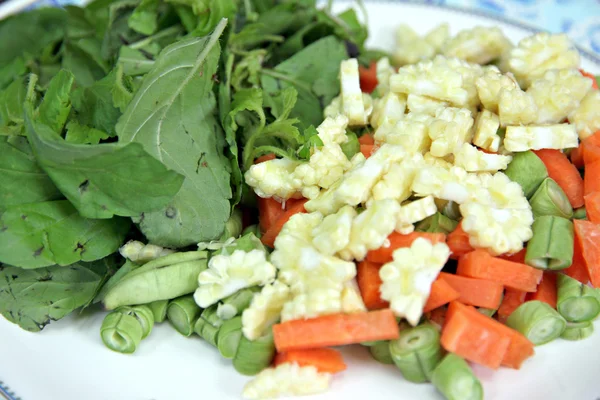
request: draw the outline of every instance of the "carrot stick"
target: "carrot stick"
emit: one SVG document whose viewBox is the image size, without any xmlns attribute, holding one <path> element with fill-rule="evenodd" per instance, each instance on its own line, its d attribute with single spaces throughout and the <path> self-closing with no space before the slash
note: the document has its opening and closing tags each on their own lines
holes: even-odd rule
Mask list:
<svg viewBox="0 0 600 400">
<path fill-rule="evenodd" d="M 266 232 L 273 223 L 278 219 L 279 219 L 284 212 L 284 206 L 279 202 L 273 198 L 265 198 L 257 197 L 258 208 L 259 216 L 259 225 L 262 232 Z"/>
<path fill-rule="evenodd" d="M 364 134 L 358 138 L 358 142 L 362 145 L 374 145 L 375 143 L 374 138 L 371 134 L 367 133 Z"/>
<path fill-rule="evenodd" d="M 569 160 L 565 154 L 558 150 L 552 149 L 541 149 L 534 152 L 543 162 L 547 169 L 549 175 L 563 190 L 571 203 L 572 207 L 577 208 L 583 206 L 584 202 L 583 180 L 577 169 Z"/>
<path fill-rule="evenodd" d="M 275 345 L 278 352 L 283 352 L 292 350 L 344 345 L 372 341 L 397 339 L 399 335 L 399 328 L 393 312 L 389 309 L 347 314 L 335 314 L 304 320 L 292 320 L 274 325 L 273 330 Z"/>
<path fill-rule="evenodd" d="M 501 303 L 504 287 L 499 283 L 491 280 L 471 278 L 442 272 L 439 277 L 445 281 L 459 293 L 458 301 L 464 304 L 487 308 L 496 309 Z"/>
<path fill-rule="evenodd" d="M 467 254 L 459 259 L 457 270 L 457 275 L 468 276 L 474 278 L 487 279 L 495 281 L 513 289 L 529 292 L 535 292 L 542 277 L 542 271 L 531 267 L 525 264 L 517 263 L 494 257 L 484 250 L 476 250 Z"/>
<path fill-rule="evenodd" d="M 387 240 L 391 244 L 387 247 L 382 247 L 378 249 L 369 251 L 367 254 L 366 259 L 370 261 L 383 264 L 393 260 L 392 254 L 396 249 L 404 247 L 410 247 L 416 238 L 424 238 L 428 240 L 433 244 L 442 243 L 446 240 L 446 236 L 442 233 L 418 232 L 414 232 L 405 235 L 395 232 L 388 236 Z"/>
<path fill-rule="evenodd" d="M 570 159 L 573 164 L 579 169 L 581 169 L 584 167 L 584 163 L 583 146 L 581 143 L 580 146 L 571 151 L 570 155 Z"/>
<path fill-rule="evenodd" d="M 364 158 L 369 158 L 372 154 L 375 149 L 375 145 L 366 144 L 362 144 L 360 145 L 360 149 L 361 153 L 366 157 Z"/>
<path fill-rule="evenodd" d="M 586 211 L 588 220 L 596 224 L 600 224 L 600 192 L 595 192 L 584 196 L 585 204 Z"/>
<path fill-rule="evenodd" d="M 499 322 L 505 323 L 507 318 L 511 315 L 513 311 L 517 309 L 519 306 L 525 302 L 527 292 L 507 288 L 505 292 L 500 306 L 497 312 Z"/>
<path fill-rule="evenodd" d="M 496 370 L 501 364 L 510 344 L 510 337 L 500 332 L 496 329 L 490 329 L 489 324 L 479 318 L 475 318 L 467 312 L 466 307 L 458 302 L 455 301 L 450 303 L 445 320 L 440 341 L 443 348 L 468 360 Z M 480 315 L 485 318 L 489 318 L 482 315 Z"/>
<path fill-rule="evenodd" d="M 273 153 L 268 153 L 270 154 L 266 154 L 259 157 L 254 161 L 254 164 L 258 164 L 267 161 L 272 160 L 276 158 L 276 155 Z"/>
<path fill-rule="evenodd" d="M 598 84 L 594 75 L 583 70 L 584 69 L 579 69 L 580 73 L 585 77 L 590 78 L 593 82 L 592 88 L 597 90 L 598 88 Z"/>
<path fill-rule="evenodd" d="M 455 230 L 448 235 L 447 240 L 447 244 L 451 251 L 451 255 L 450 258 L 457 259 L 462 256 L 474 250 L 469 241 L 469 235 L 464 231 L 462 227 L 462 223 L 459 223 Z"/>
<path fill-rule="evenodd" d="M 376 67 L 376 62 L 372 62 L 368 68 L 359 65 L 359 72 L 360 86 L 362 91 L 366 93 L 372 93 L 378 84 L 377 74 Z"/>
<path fill-rule="evenodd" d="M 537 291 L 532 293 L 527 293 L 527 301 L 536 300 L 544 302 L 556 309 L 557 295 L 557 283 L 556 285 L 557 278 L 556 274 L 552 272 L 544 272 L 542 280 L 538 286 Z"/>
<path fill-rule="evenodd" d="M 590 164 L 586 164 L 585 170 L 584 189 L 584 195 L 592 194 L 596 192 L 600 192 L 600 160 L 594 162 Z"/>
<path fill-rule="evenodd" d="M 600 160 L 600 130 L 591 136 L 587 138 L 581 143 L 580 147 L 582 148 L 584 163 L 587 165 L 595 162 Z"/>
<path fill-rule="evenodd" d="M 562 271 L 569 276 L 577 280 L 582 283 L 587 284 L 590 280 L 589 274 L 586 265 L 580 243 L 576 236 L 574 238 L 574 251 L 572 264 L 566 269 Z"/>
<path fill-rule="evenodd" d="M 336 373 L 345 370 L 347 367 L 340 352 L 336 350 L 328 348 L 319 348 L 317 349 L 293 350 L 282 353 L 278 353 L 275 357 L 274 362 L 275 366 L 286 363 L 297 363 L 300 367 L 309 366 L 315 366 L 319 372 L 330 373 Z"/>
<path fill-rule="evenodd" d="M 575 220 L 574 223 L 576 239 L 579 243 L 592 286 L 596 288 L 600 288 L 600 226 L 592 222 L 581 220 Z"/>
<path fill-rule="evenodd" d="M 524 264 L 525 262 L 526 249 L 523 249 L 517 253 L 510 255 L 502 255 L 498 257 L 501 258 L 505 260 Z"/>
<path fill-rule="evenodd" d="M 450 302 L 459 299 L 460 295 L 459 291 L 455 290 L 448 282 L 440 277 L 438 277 L 431 286 L 430 294 L 426 303 L 424 307 L 423 312 L 428 312 L 449 303 Z"/>
<path fill-rule="evenodd" d="M 368 260 L 363 261 L 358 263 L 357 268 L 357 281 L 363 302 L 368 310 L 373 310 L 385 308 L 389 308 L 389 303 L 381 299 L 380 293 L 380 289 L 382 282 L 379 273 L 382 264 L 372 262 Z"/>
<path fill-rule="evenodd" d="M 261 238 L 261 241 L 263 244 L 273 248 L 275 240 L 285 223 L 294 215 L 298 213 L 305 213 L 304 203 L 308 200 L 304 199 L 301 201 L 296 201 L 293 205 L 283 212 L 277 220 L 271 224 L 269 228 Z"/>
</svg>

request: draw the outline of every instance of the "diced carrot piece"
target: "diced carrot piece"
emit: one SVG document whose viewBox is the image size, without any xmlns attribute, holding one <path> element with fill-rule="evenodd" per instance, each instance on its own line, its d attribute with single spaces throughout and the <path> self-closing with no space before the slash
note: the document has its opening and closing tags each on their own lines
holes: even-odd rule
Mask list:
<svg viewBox="0 0 600 400">
<path fill-rule="evenodd" d="M 600 288 L 600 225 L 594 223 L 589 221 L 579 220 L 574 220 L 575 236 L 579 243 L 592 286 L 596 288 Z"/>
<path fill-rule="evenodd" d="M 532 293 L 527 293 L 527 301 L 534 300 L 541 301 L 546 303 L 555 309 L 556 309 L 557 297 L 557 277 L 556 273 L 550 272 L 544 272 L 542 280 L 538 286 L 537 291 Z"/>
<path fill-rule="evenodd" d="M 504 255 L 498 257 L 509 261 L 520 263 L 525 263 L 526 248 L 517 253 L 510 255 Z"/>
<path fill-rule="evenodd" d="M 584 194 L 587 195 L 592 194 L 596 192 L 600 192 L 600 161 L 596 161 L 590 164 L 586 164 L 585 170 L 584 187 Z"/>
<path fill-rule="evenodd" d="M 502 302 L 497 312 L 498 320 L 504 323 L 506 320 L 512 313 L 515 310 L 522 304 L 525 302 L 527 292 L 507 288 L 505 292 L 503 297 Z"/>
<path fill-rule="evenodd" d="M 543 162 L 547 169 L 549 176 L 563 189 L 573 208 L 578 208 L 584 205 L 584 190 L 583 180 L 578 170 L 569 160 L 565 154 L 558 150 L 554 149 L 541 149 L 534 152 Z"/>
<path fill-rule="evenodd" d="M 439 277 L 445 281 L 459 293 L 458 301 L 464 304 L 487 308 L 491 308 L 495 309 L 500 305 L 504 288 L 500 283 L 491 280 L 472 278 L 441 272 Z"/>
<path fill-rule="evenodd" d="M 494 257 L 484 250 L 476 250 L 463 256 L 459 260 L 457 270 L 457 275 L 467 276 L 476 278 L 493 280 L 507 287 L 518 290 L 529 292 L 535 292 L 542 277 L 542 271 L 531 267 L 525 264 L 517 263 Z"/>
<path fill-rule="evenodd" d="M 366 93 L 372 93 L 375 89 L 378 84 L 377 74 L 376 67 L 376 62 L 372 62 L 368 68 L 359 65 L 359 72 L 360 86 L 362 91 Z"/>
<path fill-rule="evenodd" d="M 306 213 L 304 206 L 307 200 L 302 198 L 302 201 L 297 201 L 290 207 L 282 213 L 278 219 L 274 222 L 271 225 L 261 238 L 261 242 L 265 245 L 274 248 L 274 243 L 276 238 L 287 221 L 294 215 L 298 213 Z"/>
<path fill-rule="evenodd" d="M 357 264 L 357 281 L 363 302 L 368 310 L 372 310 L 385 308 L 389 308 L 389 303 L 381 298 L 380 289 L 382 282 L 379 273 L 382 264 L 372 262 L 368 260 L 365 260 Z"/>
<path fill-rule="evenodd" d="M 383 264 L 393 260 L 392 254 L 396 249 L 404 247 L 410 247 L 416 238 L 424 238 L 428 240 L 433 244 L 442 243 L 446 240 L 446 236 L 442 233 L 417 232 L 413 232 L 409 234 L 402 234 L 395 232 L 390 234 L 387 239 L 390 245 L 387 247 L 382 247 L 378 249 L 369 251 L 367 254 L 366 259 L 370 261 Z"/>
<path fill-rule="evenodd" d="M 342 355 L 339 351 L 329 348 L 316 348 L 318 349 L 292 350 L 283 353 L 279 353 L 275 356 L 274 363 L 276 366 L 286 363 L 297 363 L 300 367 L 309 366 L 315 366 L 319 372 L 328 373 L 335 373 L 343 371 L 347 368 Z"/>
<path fill-rule="evenodd" d="M 587 139 L 582 144 L 584 164 L 586 165 L 594 163 L 600 160 L 600 146 L 586 143 Z"/>
<path fill-rule="evenodd" d="M 451 251 L 451 255 L 450 258 L 457 259 L 462 256 L 474 250 L 470 243 L 469 239 L 469 235 L 464 231 L 462 227 L 462 223 L 459 223 L 453 232 L 450 233 L 447 238 L 447 244 Z"/>
<path fill-rule="evenodd" d="M 427 319 L 441 330 L 444 324 L 445 319 L 447 311 L 447 307 L 443 306 L 434 309 L 429 312 L 427 316 Z"/>
<path fill-rule="evenodd" d="M 600 191 L 593 193 L 589 194 L 584 197 L 587 216 L 587 219 L 593 223 L 600 224 Z"/>
<path fill-rule="evenodd" d="M 347 314 L 334 314 L 310 319 L 286 321 L 273 326 L 274 342 L 278 352 L 282 352 L 299 349 L 305 349 L 344 345 L 372 341 L 397 339 L 399 335 L 399 328 L 393 312 L 389 309 Z"/>
<path fill-rule="evenodd" d="M 569 276 L 577 280 L 582 283 L 587 284 L 590 280 L 589 274 L 587 269 L 580 243 L 576 236 L 574 238 L 574 251 L 572 265 L 562 271 Z"/>
<path fill-rule="evenodd" d="M 584 163 L 583 148 L 581 144 L 580 146 L 572 150 L 570 154 L 570 159 L 574 166 L 575 165 L 578 169 L 582 169 L 584 167 Z"/>
<path fill-rule="evenodd" d="M 595 76 L 592 74 L 583 70 L 584 69 L 579 69 L 580 72 L 583 76 L 591 79 L 593 83 L 592 86 L 592 88 L 597 90 L 598 88 L 598 84 Z"/>
<path fill-rule="evenodd" d="M 358 138 L 359 143 L 362 145 L 374 145 L 375 143 L 373 135 L 369 134 L 370 133 L 366 133 L 364 134 Z"/>
<path fill-rule="evenodd" d="M 257 197 L 258 208 L 259 216 L 259 225 L 262 231 L 262 232 L 266 232 L 277 219 L 279 219 L 284 212 L 284 208 L 283 204 L 273 198 L 267 198 Z"/>
<path fill-rule="evenodd" d="M 375 145 L 363 144 L 360 145 L 360 149 L 361 153 L 366 157 L 364 158 L 369 158 L 372 154 L 375 149 Z"/>
<path fill-rule="evenodd" d="M 438 277 L 433 283 L 431 287 L 430 294 L 426 303 L 424 307 L 423 312 L 428 312 L 449 303 L 450 302 L 459 299 L 460 295 L 459 291 L 455 290 L 448 282 L 440 277 Z"/>
<path fill-rule="evenodd" d="M 259 157 L 254 161 L 254 164 L 258 164 L 267 161 L 272 160 L 276 158 L 276 156 L 274 153 L 270 153 Z"/>
</svg>

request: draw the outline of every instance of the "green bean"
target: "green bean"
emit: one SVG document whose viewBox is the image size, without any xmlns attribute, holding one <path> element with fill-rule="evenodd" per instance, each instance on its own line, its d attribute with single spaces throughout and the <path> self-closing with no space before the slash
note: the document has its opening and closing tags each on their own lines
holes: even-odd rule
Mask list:
<svg viewBox="0 0 600 400">
<path fill-rule="evenodd" d="M 202 310 L 196 303 L 192 295 L 186 295 L 171 301 L 167 308 L 167 317 L 169 321 L 176 330 L 184 336 L 189 337 L 194 331 L 194 326 L 200 315 Z"/>
<path fill-rule="evenodd" d="M 207 253 L 202 251 L 177 253 L 161 257 L 132 270 L 123 276 L 106 294 L 103 301 L 106 308 L 110 310 L 125 305 L 144 304 L 159 300 L 168 300 L 194 292 L 198 285 L 197 281 L 199 273 L 207 268 Z"/>
<path fill-rule="evenodd" d="M 246 252 L 249 252 L 256 249 L 266 251 L 265 247 L 257 236 L 253 233 L 249 233 L 237 239 L 231 244 L 223 247 L 214 254 L 232 254 L 236 250 L 242 250 Z"/>
<path fill-rule="evenodd" d="M 368 346 L 368 349 L 372 357 L 377 361 L 383 364 L 389 364 L 393 366 L 394 362 L 391 356 L 390 350 L 390 346 L 389 341 L 376 341 L 372 346 Z"/>
<path fill-rule="evenodd" d="M 219 240 L 223 241 L 231 237 L 236 237 L 240 236 L 243 227 L 242 218 L 242 213 L 238 208 L 234 209 L 225 225 L 224 231 L 221 236 Z"/>
<path fill-rule="evenodd" d="M 240 343 L 242 332 L 242 326 L 241 317 L 237 317 L 232 319 L 231 319 L 224 322 L 219 329 L 217 337 L 217 348 L 223 357 L 230 359 L 234 358 Z"/>
<path fill-rule="evenodd" d="M 530 200 L 531 207 L 535 218 L 548 215 L 560 217 L 568 219 L 572 218 L 573 214 L 573 209 L 567 196 L 560 186 L 551 178 L 546 178 L 533 195 Z"/>
<path fill-rule="evenodd" d="M 259 239 L 262 235 L 260 227 L 258 224 L 253 224 L 255 225 L 251 225 L 245 228 L 242 233 L 242 236 L 244 236 L 251 233 L 255 235 Z"/>
<path fill-rule="evenodd" d="M 574 341 L 581 340 L 585 339 L 593 334 L 594 330 L 594 325 L 588 321 L 589 322 L 573 323 L 567 323 L 567 327 L 561 336 L 561 338 L 568 340 Z"/>
<path fill-rule="evenodd" d="M 431 381 L 438 391 L 443 394 L 447 400 L 483 400 L 483 388 L 479 380 L 473 373 L 466 361 L 460 357 L 452 353 L 448 353 L 435 368 L 432 374 Z"/>
<path fill-rule="evenodd" d="M 275 354 L 275 347 L 273 339 L 273 333 L 269 329 L 269 333 L 260 338 L 253 341 L 248 340 L 243 334 L 241 337 L 240 342 L 235 356 L 233 359 L 233 365 L 236 370 L 243 375 L 255 375 L 271 364 Z"/>
<path fill-rule="evenodd" d="M 492 317 L 497 311 L 497 309 L 493 309 L 489 308 L 478 307 L 477 310 L 480 313 L 489 317 Z"/>
<path fill-rule="evenodd" d="M 110 349 L 114 351 L 129 354 L 135 352 L 142 339 L 148 335 L 151 330 L 153 319 L 151 311 L 144 306 L 134 308 L 128 307 L 120 308 L 108 314 L 103 321 L 100 331 L 101 337 L 105 345 Z"/>
<path fill-rule="evenodd" d="M 227 320 L 239 315 L 247 308 L 248 308 L 254 296 L 254 294 L 260 291 L 260 287 L 253 287 L 249 288 L 243 289 L 226 298 L 217 305 L 216 315 L 223 320 Z"/>
<path fill-rule="evenodd" d="M 448 218 L 452 220 L 457 221 L 461 219 L 462 217 L 461 212 L 460 214 L 459 204 L 453 201 L 447 201 L 443 208 L 442 209 L 441 213 Z"/>
<path fill-rule="evenodd" d="M 557 295 L 557 311 L 569 322 L 587 322 L 592 320 L 597 317 L 600 312 L 600 304 L 593 289 L 564 274 L 559 274 L 557 281 L 558 290 Z"/>
<path fill-rule="evenodd" d="M 451 232 L 455 229 L 458 224 L 458 222 L 447 217 L 439 212 L 419 222 L 416 226 L 416 230 L 422 232 L 443 233 L 447 234 Z"/>
<path fill-rule="evenodd" d="M 534 220 L 532 227 L 533 235 L 527 246 L 525 262 L 532 267 L 545 270 L 561 270 L 569 267 L 572 263 L 574 248 L 574 232 L 573 223 L 569 220 L 564 218 L 553 216 L 540 216 Z"/>
<path fill-rule="evenodd" d="M 442 357 L 439 332 L 433 325 L 427 323 L 411 328 L 401 329 L 399 338 L 390 342 L 390 351 L 393 361 L 406 379 L 412 382 L 420 383 L 428 381 L 431 377 L 431 373 Z"/>
<path fill-rule="evenodd" d="M 548 175 L 547 169 L 541 159 L 536 154 L 531 151 L 525 151 L 527 152 L 514 153 L 513 158 L 508 167 L 504 172 L 511 180 L 517 182 L 522 188 L 525 195 L 529 200 Z"/>
<path fill-rule="evenodd" d="M 575 210 L 574 211 L 572 218 L 574 219 L 578 219 L 583 220 L 587 219 L 587 212 L 585 207 L 582 207 Z"/>
<path fill-rule="evenodd" d="M 360 144 L 357 135 L 353 132 L 348 129 L 347 128 L 346 133 L 348 140 L 340 145 L 342 151 L 346 156 L 349 161 L 355 154 L 357 154 L 360 150 Z"/>
<path fill-rule="evenodd" d="M 520 332 L 530 340 L 535 345 L 541 345 L 549 342 L 559 337 L 564 331 L 566 327 L 566 321 L 559 313 L 546 303 L 537 301 L 528 301 L 520 305 L 507 319 L 506 325 Z"/>
<path fill-rule="evenodd" d="M 194 326 L 194 332 L 202 338 L 207 342 L 213 346 L 217 347 L 217 340 L 219 331 L 219 327 L 216 327 L 207 322 L 205 319 L 199 318 L 196 322 Z"/>
<path fill-rule="evenodd" d="M 369 341 L 365 342 L 363 342 L 359 343 L 363 346 L 368 347 L 370 347 L 375 345 L 380 342 L 378 341 Z"/>
<path fill-rule="evenodd" d="M 152 312 L 154 317 L 155 323 L 162 323 L 166 319 L 167 313 L 167 308 L 170 300 L 158 300 L 148 304 L 148 306 Z"/>
<path fill-rule="evenodd" d="M 103 301 L 109 291 L 126 275 L 130 272 L 141 266 L 129 260 L 126 261 L 108 280 L 103 286 L 96 296 L 93 302 L 98 302 Z"/>
</svg>

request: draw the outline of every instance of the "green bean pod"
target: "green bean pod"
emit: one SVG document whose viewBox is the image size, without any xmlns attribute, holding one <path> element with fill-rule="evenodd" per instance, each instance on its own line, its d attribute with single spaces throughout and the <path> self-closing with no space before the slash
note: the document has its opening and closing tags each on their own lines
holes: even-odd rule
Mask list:
<svg viewBox="0 0 600 400">
<path fill-rule="evenodd" d="M 521 186 L 526 197 L 529 199 L 548 176 L 547 168 L 539 157 L 531 151 L 522 152 L 514 153 L 512 160 L 504 172 L 510 180 L 516 182 Z"/>
<path fill-rule="evenodd" d="M 587 322 L 592 320 L 600 314 L 600 304 L 593 289 L 564 274 L 559 274 L 557 281 L 558 290 L 557 293 L 557 311 L 569 322 Z"/>
<path fill-rule="evenodd" d="M 401 329 L 399 338 L 390 342 L 390 351 L 392 359 L 405 378 L 412 382 L 421 383 L 430 380 L 432 372 L 442 357 L 439 332 L 433 325 L 427 323 L 411 328 Z"/>
<path fill-rule="evenodd" d="M 546 303 L 537 301 L 528 301 L 522 304 L 507 318 L 506 325 L 518 331 L 528 338 L 534 345 L 541 345 L 549 342 L 561 336 L 566 327 L 566 321 L 559 313 Z"/>
<path fill-rule="evenodd" d="M 171 301 L 167 308 L 167 317 L 172 326 L 180 333 L 188 338 L 194 331 L 195 324 L 199 317 L 202 311 L 200 307 L 196 303 L 192 295 L 186 295 Z"/>
<path fill-rule="evenodd" d="M 542 216 L 555 216 L 570 219 L 573 215 L 573 209 L 567 196 L 560 186 L 551 178 L 546 178 L 533 195 L 530 200 L 531 207 L 535 218 Z"/>
<path fill-rule="evenodd" d="M 360 144 L 357 135 L 353 132 L 348 129 L 346 131 L 347 140 L 343 143 L 340 146 L 343 152 L 349 161 L 356 154 L 360 151 Z"/>
<path fill-rule="evenodd" d="M 275 355 L 275 348 L 272 330 L 269 330 L 269 333 L 253 341 L 248 340 L 243 334 L 241 337 L 237 351 L 233 360 L 233 365 L 236 371 L 244 375 L 255 375 L 264 369 L 270 366 Z"/>
<path fill-rule="evenodd" d="M 573 223 L 569 220 L 561 217 L 551 216 L 542 216 L 535 219 L 532 226 L 533 236 L 527 246 L 525 263 L 537 269 L 550 270 L 559 270 L 567 268 L 572 264 L 574 249 L 574 232 Z"/>
<path fill-rule="evenodd" d="M 224 230 L 220 238 L 221 242 L 231 237 L 236 237 L 240 236 L 243 227 L 242 218 L 242 213 L 238 208 L 234 209 L 225 225 Z"/>
<path fill-rule="evenodd" d="M 435 368 L 432 373 L 431 381 L 438 391 L 443 394 L 447 400 L 483 400 L 483 388 L 480 381 L 473 373 L 467 362 L 456 354 L 448 353 Z"/>
<path fill-rule="evenodd" d="M 196 322 L 194 326 L 194 332 L 202 338 L 207 342 L 213 346 L 217 347 L 217 340 L 219 331 L 219 327 L 215 327 L 204 319 L 200 317 Z"/>
<path fill-rule="evenodd" d="M 389 341 L 377 341 L 372 346 L 368 346 L 369 351 L 372 357 L 377 361 L 383 364 L 389 364 L 393 366 L 394 362 L 391 355 Z"/>
<path fill-rule="evenodd" d="M 486 316 L 491 317 L 497 312 L 497 309 L 489 308 L 478 307 L 477 310 L 480 313 Z"/>
<path fill-rule="evenodd" d="M 162 323 L 166 319 L 167 313 L 167 309 L 169 302 L 168 300 L 158 300 L 148 304 L 148 306 L 151 310 L 154 316 L 155 323 Z"/>
<path fill-rule="evenodd" d="M 199 273 L 207 268 L 207 253 L 203 251 L 196 251 L 171 254 L 151 261 L 125 274 L 106 294 L 103 301 L 106 308 L 111 310 L 123 305 L 147 304 L 159 300 L 168 300 L 194 292 L 198 285 L 197 281 Z"/>
<path fill-rule="evenodd" d="M 575 210 L 574 210 L 572 218 L 574 219 L 578 219 L 583 220 L 587 219 L 587 212 L 585 207 L 582 207 Z"/>
<path fill-rule="evenodd" d="M 232 254 L 236 250 L 242 250 L 246 252 L 249 252 L 256 249 L 266 251 L 265 247 L 260 240 L 255 234 L 251 232 L 242 236 L 229 245 L 223 247 L 214 254 Z"/>
<path fill-rule="evenodd" d="M 133 353 L 136 349 L 143 338 L 147 337 L 151 332 L 154 322 L 154 317 L 152 311 L 148 306 L 142 305 L 143 306 L 125 307 L 121 307 L 107 315 L 102 324 L 100 331 L 101 337 L 106 346 L 112 350 L 123 353 Z"/>
<path fill-rule="evenodd" d="M 251 225 L 245 228 L 242 233 L 242 236 L 244 236 L 251 233 L 255 235 L 258 238 L 260 238 L 262 234 L 261 231 L 260 226 L 257 224 L 253 224 L 255 225 Z"/>
<path fill-rule="evenodd" d="M 460 212 L 459 204 L 453 201 L 447 201 L 441 210 L 442 215 L 443 215 L 450 219 L 451 220 L 456 221 L 461 220 L 462 216 Z"/>
<path fill-rule="evenodd" d="M 447 217 L 438 211 L 437 213 L 427 218 L 420 222 L 416 226 L 416 230 L 421 232 L 442 233 L 447 234 L 451 232 L 455 229 L 458 224 L 458 222 L 454 220 Z"/>
<path fill-rule="evenodd" d="M 585 339 L 593 334 L 594 328 L 592 322 L 584 322 L 580 323 L 568 323 L 566 328 L 560 337 L 566 340 L 576 341 Z"/>
<path fill-rule="evenodd" d="M 225 321 L 219 329 L 217 336 L 217 348 L 223 357 L 230 359 L 234 358 L 240 343 L 242 334 L 242 324 L 241 317 L 235 317 L 235 318 Z"/>
</svg>

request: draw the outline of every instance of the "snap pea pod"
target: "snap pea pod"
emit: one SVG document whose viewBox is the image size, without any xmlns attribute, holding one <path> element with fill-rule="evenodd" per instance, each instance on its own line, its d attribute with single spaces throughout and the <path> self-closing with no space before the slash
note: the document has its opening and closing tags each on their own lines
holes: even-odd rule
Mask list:
<svg viewBox="0 0 600 400">
<path fill-rule="evenodd" d="M 234 358 L 233 359 L 233 366 L 238 372 L 244 375 L 255 375 L 270 365 L 275 355 L 275 348 L 272 330 L 269 328 L 269 332 L 265 335 L 253 341 L 248 340 L 243 334 L 241 336 L 238 348 Z"/>
<path fill-rule="evenodd" d="M 582 207 L 575 210 L 574 210 L 572 218 L 574 219 L 578 219 L 583 220 L 587 219 L 587 212 L 585 207 Z"/>
<path fill-rule="evenodd" d="M 442 355 L 439 332 L 434 326 L 428 323 L 424 323 L 413 328 L 406 328 L 401 330 L 399 338 L 390 342 L 390 351 L 392 359 L 406 380 L 413 382 L 420 383 L 430 380 L 432 372 L 441 359 Z"/>
<path fill-rule="evenodd" d="M 483 388 L 479 380 L 473 373 L 467 362 L 462 358 L 452 353 L 448 353 L 435 368 L 432 373 L 431 381 L 438 391 L 443 394 L 447 400 L 483 400 Z"/>
<path fill-rule="evenodd" d="M 546 178 L 532 196 L 530 200 L 531 207 L 535 218 L 548 215 L 560 217 L 568 219 L 572 218 L 573 214 L 573 209 L 567 196 L 560 186 L 551 178 Z"/>
<path fill-rule="evenodd" d="M 534 220 L 532 227 L 533 235 L 527 246 L 525 262 L 532 267 L 545 270 L 559 270 L 567 268 L 572 264 L 574 249 L 574 232 L 573 223 L 569 220 L 561 217 L 553 216 L 540 216 Z"/>
<path fill-rule="evenodd" d="M 168 300 L 191 293 L 197 288 L 197 281 L 199 273 L 207 268 L 207 253 L 203 251 L 192 251 L 172 254 L 158 258 L 128 272 L 108 290 L 103 300 L 104 306 L 110 310 L 125 305 L 144 304 L 159 300 Z"/>
<path fill-rule="evenodd" d="M 154 316 L 155 323 L 162 323 L 166 319 L 167 315 L 167 309 L 169 302 L 168 300 L 158 300 L 148 304 L 148 306 L 151 310 Z"/>
<path fill-rule="evenodd" d="M 535 192 L 542 183 L 548 176 L 548 172 L 546 167 L 540 158 L 536 154 L 531 151 L 513 153 L 513 158 L 504 173 L 513 181 L 518 183 L 522 188 L 525 195 L 528 199 L 532 197 Z"/>
<path fill-rule="evenodd" d="M 390 365 L 394 364 L 390 351 L 389 341 L 377 341 L 368 346 L 367 345 L 370 354 L 375 360 L 383 364 L 390 364 Z"/>
<path fill-rule="evenodd" d="M 105 345 L 111 350 L 127 354 L 135 352 L 142 339 L 148 336 L 151 332 L 154 321 L 154 317 L 151 310 L 148 306 L 142 305 L 143 306 L 125 307 L 120 307 L 114 311 L 110 312 L 103 321 L 100 331 L 101 337 Z"/>
<path fill-rule="evenodd" d="M 566 328 L 560 337 L 566 340 L 576 341 L 585 339 L 593 334 L 594 330 L 594 325 L 588 321 L 589 322 L 573 323 L 568 322 Z"/>
<path fill-rule="evenodd" d="M 587 322 L 592 320 L 600 314 L 600 304 L 594 289 L 564 274 L 559 274 L 557 278 L 557 311 L 569 322 Z"/>
<path fill-rule="evenodd" d="M 458 222 L 452 219 L 451 219 L 439 212 L 427 218 L 420 222 L 416 226 L 416 230 L 421 232 L 442 233 L 448 234 L 454 230 L 458 224 Z"/>
<path fill-rule="evenodd" d="M 172 326 L 180 333 L 188 338 L 194 331 L 194 327 L 196 322 L 199 317 L 202 310 L 196 303 L 192 295 L 186 295 L 175 299 L 170 302 L 167 308 L 167 317 Z"/>
<path fill-rule="evenodd" d="M 541 345 L 549 342 L 561 336 L 566 327 L 566 320 L 546 302 L 537 301 L 529 301 L 522 304 L 507 318 L 506 325 L 520 332 L 524 335 L 535 345 Z"/>
</svg>

